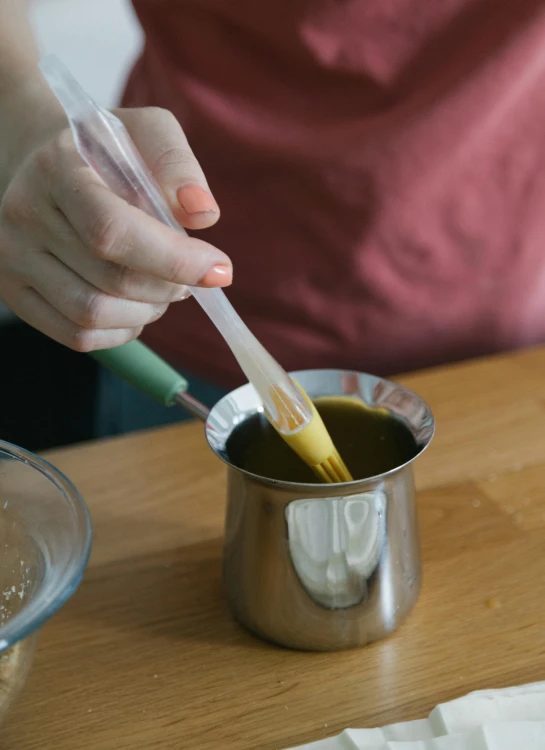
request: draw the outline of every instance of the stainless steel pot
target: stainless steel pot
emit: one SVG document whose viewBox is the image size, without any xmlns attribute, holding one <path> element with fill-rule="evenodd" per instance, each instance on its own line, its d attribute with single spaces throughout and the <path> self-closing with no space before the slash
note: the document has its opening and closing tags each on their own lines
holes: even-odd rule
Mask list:
<svg viewBox="0 0 545 750">
<path fill-rule="evenodd" d="M 231 610 L 238 621 L 257 635 L 281 645 L 298 649 L 324 651 L 360 646 L 383 637 L 396 630 L 416 603 L 421 585 L 421 567 L 412 461 L 371 479 L 339 485 L 301 484 L 277 481 L 253 475 L 231 462 L 226 445 L 235 427 L 261 408 L 253 387 L 246 385 L 223 398 L 211 411 L 206 422 L 206 436 L 213 451 L 228 465 L 228 480 L 224 559 L 224 582 Z M 396 384 L 369 375 L 339 371 L 303 371 L 293 375 L 311 397 L 350 395 L 361 399 L 370 406 L 384 408 L 410 428 L 420 452 L 426 448 L 434 433 L 434 421 L 430 409 L 416 394 Z"/>
<path fill-rule="evenodd" d="M 105 365 L 166 405 L 177 403 L 205 422 L 206 437 L 213 451 L 228 465 L 228 478 L 224 560 L 224 581 L 230 608 L 239 622 L 257 635 L 281 645 L 297 649 L 326 651 L 360 646 L 393 633 L 416 604 L 421 584 L 421 566 L 412 464 L 414 458 L 388 472 L 368 479 L 339 485 L 297 484 L 254 475 L 235 464 L 229 454 L 228 441 L 236 427 L 262 408 L 252 385 L 246 385 L 225 396 L 209 411 L 186 392 L 187 382 L 138 341 L 94 356 Z M 417 395 L 400 385 L 366 374 L 332 370 L 302 371 L 293 374 L 311 398 L 330 396 L 354 396 L 372 407 L 384 408 L 410 430 L 418 447 L 415 457 L 427 447 L 434 434 L 434 419 L 428 406 Z"/>
</svg>

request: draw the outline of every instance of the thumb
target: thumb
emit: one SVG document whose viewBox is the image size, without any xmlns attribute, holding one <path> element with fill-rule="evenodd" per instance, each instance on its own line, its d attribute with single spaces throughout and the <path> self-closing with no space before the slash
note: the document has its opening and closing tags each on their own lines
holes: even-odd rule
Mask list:
<svg viewBox="0 0 545 750">
<path fill-rule="evenodd" d="M 134 109 L 121 109 L 114 112 L 124 123 L 142 157 L 163 190 L 175 216 L 182 226 L 191 229 L 203 229 L 215 224 L 220 215 L 218 206 L 211 193 L 203 172 L 188 143 L 187 139 L 180 125 L 172 113 L 166 110 L 154 107 Z"/>
</svg>

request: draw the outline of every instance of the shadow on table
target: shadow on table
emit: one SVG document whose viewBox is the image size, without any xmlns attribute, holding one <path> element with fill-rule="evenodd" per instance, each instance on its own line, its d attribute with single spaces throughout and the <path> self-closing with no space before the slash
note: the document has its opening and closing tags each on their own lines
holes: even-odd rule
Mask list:
<svg viewBox="0 0 545 750">
<path fill-rule="evenodd" d="M 96 631 L 113 630 L 124 631 L 134 642 L 155 638 L 208 643 L 259 648 L 276 648 L 257 639 L 236 623 L 229 612 L 221 581 L 222 539 L 218 539 L 136 559 L 110 563 L 89 569 L 81 589 L 65 612 L 65 617 L 82 619 L 87 627 Z"/>
</svg>

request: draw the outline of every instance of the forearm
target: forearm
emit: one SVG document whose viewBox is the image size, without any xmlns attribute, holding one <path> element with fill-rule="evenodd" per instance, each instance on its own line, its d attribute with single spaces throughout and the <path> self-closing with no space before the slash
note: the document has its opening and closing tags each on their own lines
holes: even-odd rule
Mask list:
<svg viewBox="0 0 545 750">
<path fill-rule="evenodd" d="M 62 120 L 63 116 L 59 106 L 47 86 L 37 67 L 39 52 L 28 17 L 29 0 L 0 0 L 0 145 L 0 198 L 11 177 L 13 169 L 40 133 L 46 133 Z"/>
</svg>

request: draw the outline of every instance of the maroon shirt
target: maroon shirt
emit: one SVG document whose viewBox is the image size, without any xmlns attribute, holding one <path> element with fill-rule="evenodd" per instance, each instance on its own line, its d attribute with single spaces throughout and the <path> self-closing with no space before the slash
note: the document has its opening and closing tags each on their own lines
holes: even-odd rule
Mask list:
<svg viewBox="0 0 545 750">
<path fill-rule="evenodd" d="M 287 369 L 325 367 L 351 368 L 385 374 L 545 341 L 545 2 L 530 0 L 279 0 L 135 0 L 134 4 L 147 36 L 145 48 L 128 84 L 125 105 L 158 105 L 171 109 L 182 124 L 223 212 L 219 224 L 201 235 L 228 253 L 234 261 L 235 282 L 227 294 L 252 330 Z M 228 386 L 243 379 L 235 361 L 194 300 L 173 305 L 164 318 L 146 330 L 146 341 L 176 364 Z"/>
</svg>

